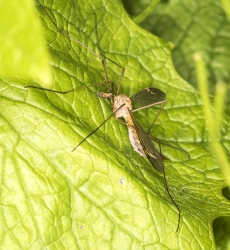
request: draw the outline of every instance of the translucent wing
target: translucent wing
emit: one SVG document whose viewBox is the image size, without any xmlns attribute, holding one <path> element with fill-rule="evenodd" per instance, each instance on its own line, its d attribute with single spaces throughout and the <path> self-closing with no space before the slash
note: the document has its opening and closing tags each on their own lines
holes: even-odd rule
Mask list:
<svg viewBox="0 0 230 250">
<path fill-rule="evenodd" d="M 141 90 L 135 94 L 130 98 L 132 102 L 136 103 L 137 105 L 142 107 L 143 106 L 147 106 L 152 104 L 157 103 L 165 102 L 166 96 L 166 94 L 162 91 L 160 89 L 148 87 Z"/>
<path fill-rule="evenodd" d="M 180 209 L 177 204 L 174 200 L 169 191 L 164 168 L 164 165 L 160 154 L 156 149 L 149 136 L 137 122 L 130 111 L 129 110 L 131 118 L 139 140 L 144 152 L 152 166 L 156 169 L 164 174 L 165 186 L 167 192 L 170 198 L 176 207 L 178 211 L 178 223 L 176 231 L 177 232 L 179 228 L 180 222 Z"/>
<path fill-rule="evenodd" d="M 164 165 L 161 157 L 159 153 L 156 149 L 152 141 L 149 137 L 148 135 L 143 129 L 137 122 L 133 116 L 131 112 L 130 111 L 130 115 L 133 123 L 136 130 L 137 135 L 142 147 L 145 154 L 150 162 L 153 166 L 154 168 L 163 173 L 164 171 Z"/>
</svg>

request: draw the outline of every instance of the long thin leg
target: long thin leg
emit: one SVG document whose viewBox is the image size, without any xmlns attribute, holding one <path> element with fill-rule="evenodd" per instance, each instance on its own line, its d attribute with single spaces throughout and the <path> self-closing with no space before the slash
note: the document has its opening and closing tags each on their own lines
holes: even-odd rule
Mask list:
<svg viewBox="0 0 230 250">
<path fill-rule="evenodd" d="M 161 144 L 165 145 L 180 151 L 184 153 L 188 156 L 188 159 L 190 159 L 190 157 L 189 153 L 185 150 L 181 148 L 173 146 L 165 142 L 161 142 L 163 141 L 161 140 L 160 139 L 149 134 L 148 135 L 150 138 L 151 139 L 157 142 L 158 142 L 159 146 L 159 148 L 161 148 Z"/>
<path fill-rule="evenodd" d="M 166 190 L 169 196 L 174 204 L 178 211 L 178 225 L 176 231 L 177 232 L 179 228 L 180 222 L 180 216 L 181 212 L 179 207 L 173 198 L 169 191 L 168 185 L 166 177 L 165 171 L 163 172 L 164 176 L 164 181 Z M 159 147 L 160 155 L 162 159 L 162 162 L 164 158 L 165 158 L 163 154 L 162 154 L 160 142 L 159 143 Z"/>
<path fill-rule="evenodd" d="M 166 177 L 165 172 L 163 172 L 164 176 L 165 187 L 167 192 L 171 199 L 178 211 L 178 223 L 177 227 L 176 232 L 179 230 L 180 220 L 180 216 L 181 212 L 179 207 L 175 201 L 174 200 L 169 191 L 169 190 Z"/>
<path fill-rule="evenodd" d="M 100 56 L 101 54 L 101 48 L 99 42 L 98 34 L 97 23 L 97 17 L 95 13 L 94 12 L 95 24 L 96 40 L 97 44 L 96 44 L 99 50 Z M 102 66 L 104 73 L 106 82 L 109 82 L 108 77 L 107 71 L 106 68 L 105 61 L 102 57 L 101 59 Z M 108 93 L 110 90 L 110 88 L 108 84 Z"/>
<path fill-rule="evenodd" d="M 108 84 L 108 82 L 102 82 L 104 83 L 94 84 L 90 86 L 84 87 L 75 88 L 70 90 L 64 91 L 59 91 L 45 88 L 34 86 L 25 86 L 25 88 L 29 88 L 40 89 L 40 90 L 52 92 L 62 94 L 66 94 L 71 92 L 75 92 L 75 91 L 87 88 L 98 86 L 100 86 L 104 84 Z"/>
<path fill-rule="evenodd" d="M 154 120 L 154 121 L 150 128 L 151 130 L 151 128 L 159 115 L 160 114 L 162 110 L 165 105 L 166 101 L 158 101 L 160 102 L 156 102 L 142 107 L 132 110 L 132 112 L 136 112 L 140 110 L 148 108 L 153 106 L 158 105 L 163 103 L 163 107 L 161 109 L 158 113 L 155 119 Z"/>
<path fill-rule="evenodd" d="M 97 22 L 97 17 L 95 13 L 94 12 L 95 20 L 95 26 L 97 42 L 97 45 L 100 52 L 100 56 L 101 56 L 106 59 L 113 63 L 117 66 L 121 68 L 122 70 L 119 80 L 118 84 L 117 91 L 116 95 L 118 95 L 121 83 L 125 72 L 125 68 L 120 65 L 111 59 L 106 56 L 102 53 L 101 54 L 101 50 L 98 37 Z M 103 69 L 104 69 L 106 80 L 108 83 L 108 78 L 105 64 L 105 60 L 103 59 L 101 59 Z M 109 92 L 112 90 L 108 89 L 108 93 Z M 113 94 L 114 96 L 114 91 Z"/>
<path fill-rule="evenodd" d="M 120 65 L 114 61 L 104 55 L 100 53 L 100 55 L 107 59 L 108 60 L 116 65 L 122 69 L 122 72 L 119 79 L 117 90 L 116 95 L 118 95 L 120 88 L 121 83 L 124 75 L 125 73 L 125 68 Z"/>
<path fill-rule="evenodd" d="M 101 56 L 97 54 L 81 42 L 63 30 L 59 28 L 48 13 L 41 3 L 37 0 L 36 1 L 46 14 L 47 16 L 53 24 L 55 28 L 56 28 L 58 32 L 70 38 L 80 45 L 86 49 L 95 56 L 99 59 L 101 60 Z"/>
<path fill-rule="evenodd" d="M 122 104 L 120 107 L 110 114 L 110 116 L 105 120 L 94 130 L 87 136 L 76 146 L 73 148 L 72 152 L 75 150 L 86 140 L 93 134 L 103 125 L 113 116 L 114 116 L 117 111 L 122 108 L 125 104 Z"/>
<path fill-rule="evenodd" d="M 107 73 L 105 65 L 104 60 L 101 56 L 102 55 L 99 55 L 93 51 L 88 47 L 74 37 L 58 27 L 49 14 L 43 6 L 38 0 L 36 0 L 39 5 L 45 13 L 59 33 L 60 33 L 74 41 L 86 49 L 96 57 L 101 60 L 102 65 L 105 76 L 106 82 L 109 82 L 108 79 Z M 98 42 L 97 25 L 96 15 L 94 12 L 95 20 L 95 27 L 96 31 L 97 41 Z"/>
<path fill-rule="evenodd" d="M 122 69 L 122 72 L 119 79 L 118 87 L 117 92 L 119 92 L 120 87 L 123 76 L 124 76 L 125 68 L 115 62 L 104 55 L 100 52 L 100 54 L 101 55 L 99 55 L 93 51 L 88 47 L 74 37 L 58 27 L 46 10 L 38 0 L 36 0 L 36 1 L 46 14 L 47 16 L 53 24 L 57 31 L 67 37 L 68 37 L 86 49 L 101 61 L 102 65 L 102 66 L 107 84 L 111 83 L 112 82 L 108 80 L 108 77 L 106 68 L 105 61 L 103 58 L 107 59 Z M 94 12 L 95 20 L 95 27 L 96 31 L 97 45 L 99 49 L 99 51 L 101 51 L 101 49 L 99 45 L 99 42 L 97 28 L 97 22 L 96 15 Z M 110 90 L 109 86 L 108 88 L 108 92 Z"/>
<path fill-rule="evenodd" d="M 150 131 L 152 128 L 155 122 L 159 116 L 163 109 L 166 103 L 166 101 L 165 101 L 162 106 L 160 110 L 154 120 L 152 124 L 147 132 L 148 133 L 150 133 Z"/>
</svg>

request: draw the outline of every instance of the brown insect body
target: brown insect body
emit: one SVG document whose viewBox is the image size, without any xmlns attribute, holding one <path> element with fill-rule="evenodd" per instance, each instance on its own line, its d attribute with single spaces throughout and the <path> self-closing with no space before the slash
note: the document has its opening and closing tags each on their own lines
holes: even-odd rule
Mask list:
<svg viewBox="0 0 230 250">
<path fill-rule="evenodd" d="M 116 119 L 123 118 L 124 118 L 126 124 L 128 129 L 128 133 L 130 142 L 135 152 L 142 156 L 146 156 L 146 155 L 141 144 L 131 116 L 130 113 L 132 110 L 132 103 L 130 98 L 125 95 L 122 94 L 114 97 L 112 93 L 108 93 L 100 92 L 97 95 L 102 98 L 110 98 L 113 105 L 113 109 L 114 115 Z"/>
</svg>

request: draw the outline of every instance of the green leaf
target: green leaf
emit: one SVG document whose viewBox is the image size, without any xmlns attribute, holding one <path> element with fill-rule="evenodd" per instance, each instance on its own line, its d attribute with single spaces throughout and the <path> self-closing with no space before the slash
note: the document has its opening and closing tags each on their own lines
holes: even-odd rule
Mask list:
<svg viewBox="0 0 230 250">
<path fill-rule="evenodd" d="M 38 20 L 38 17 L 35 12 L 35 8 L 32 0 L 24 0 L 16 2 L 12 0 L 1 2 L 0 14 L 1 18 L 0 23 L 0 66 L 0 75 L 15 75 L 32 79 L 42 82 L 40 83 L 45 87 L 51 87 L 52 76 L 50 68 L 47 66 L 50 59 L 44 46 L 45 40 L 41 33 L 41 26 Z"/>
<path fill-rule="evenodd" d="M 200 99 L 196 91 L 177 74 L 171 60 L 171 49 L 168 43 L 138 27 L 127 15 L 119 1 L 64 1 L 46 1 L 44 5 L 57 25 L 97 53 L 94 11 L 97 17 L 99 44 L 104 54 L 126 69 L 120 92 L 130 96 L 142 88 L 150 86 L 159 88 L 167 94 L 167 104 L 154 126 L 153 135 L 166 141 L 175 146 L 179 146 L 189 152 L 192 159 L 188 159 L 183 153 L 162 145 L 163 154 L 170 160 L 164 162 L 170 192 L 181 209 L 181 223 L 178 233 L 176 233 L 178 214 L 166 192 L 162 175 L 151 166 L 147 159 L 134 152 L 129 142 L 126 127 L 112 118 L 73 152 L 72 149 L 84 138 L 101 124 L 111 113 L 111 105 L 108 100 L 99 99 L 95 92 L 108 90 L 104 86 L 87 88 L 64 95 L 35 89 L 25 89 L 24 86 L 40 84 L 29 80 L 10 76 L 1 78 L 1 103 L 0 108 L 1 130 L 1 207 L 1 245 L 6 249 L 44 248 L 61 249 L 215 249 L 212 227 L 212 222 L 216 217 L 230 215 L 229 202 L 221 195 L 221 190 L 225 185 L 217 164 L 213 161 L 208 149 L 208 138 Z M 101 63 L 88 51 L 69 38 L 59 34 L 45 13 L 38 6 L 38 13 L 43 24 L 51 57 L 51 64 L 55 80 L 53 89 L 63 91 L 78 87 L 88 86 L 105 81 Z M 134 114 L 143 127 L 147 130 L 160 108 L 151 108 Z M 122 70 L 107 59 L 106 67 L 110 81 L 117 83 Z M 224 121 L 225 147 L 229 148 L 228 122 Z"/>
<path fill-rule="evenodd" d="M 196 88 L 197 86 L 197 79 L 194 62 L 192 58 L 194 53 L 197 52 L 201 53 L 205 60 L 208 71 L 208 78 L 210 85 L 210 91 L 213 95 L 215 86 L 218 81 L 225 81 L 229 86 L 230 78 L 230 64 L 229 41 L 229 35 L 230 23 L 224 9 L 227 8 L 221 4 L 221 1 L 217 0 L 194 1 L 192 2 L 185 0 L 178 0 L 176 1 L 163 1 L 156 9 L 141 25 L 146 29 L 168 41 L 174 43 L 174 48 L 172 53 L 175 66 L 180 75 Z M 230 88 L 228 88 L 226 107 L 228 114 L 230 114 Z M 130 10 L 132 14 L 141 12 L 139 5 Z M 129 2 L 128 0 L 124 0 L 125 2 Z"/>
</svg>

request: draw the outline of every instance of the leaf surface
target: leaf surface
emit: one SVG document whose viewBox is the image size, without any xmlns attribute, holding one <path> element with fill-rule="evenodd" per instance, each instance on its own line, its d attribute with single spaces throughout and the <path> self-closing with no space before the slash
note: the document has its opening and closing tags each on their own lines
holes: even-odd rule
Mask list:
<svg viewBox="0 0 230 250">
<path fill-rule="evenodd" d="M 60 28 L 66 31 L 91 49 L 97 52 L 94 12 L 97 16 L 99 43 L 104 54 L 126 69 L 120 92 L 131 96 L 141 89 L 149 86 L 159 88 L 167 94 L 167 104 L 158 119 L 151 132 L 155 136 L 187 150 L 191 157 L 190 161 L 183 153 L 162 145 L 163 154 L 170 160 L 164 162 L 170 192 L 182 211 L 180 230 L 176 233 L 178 215 L 165 190 L 163 176 L 153 168 L 147 160 L 134 152 L 129 142 L 126 127 L 113 118 L 72 153 L 71 150 L 111 114 L 111 105 L 108 100 L 99 99 L 95 92 L 107 90 L 105 86 L 87 88 L 64 95 L 23 87 L 29 85 L 40 86 L 36 82 L 12 76 L 1 78 L 1 102 L 0 109 L 1 129 L 0 152 L 2 161 L 1 168 L 1 222 L 1 243 L 6 249 L 13 246 L 17 249 L 31 248 L 70 249 L 216 249 L 212 234 L 212 222 L 216 217 L 229 215 L 229 202 L 221 195 L 221 190 L 225 185 L 217 164 L 212 159 L 208 149 L 208 137 L 199 96 L 193 88 L 180 78 L 175 70 L 171 60 L 171 49 L 168 43 L 140 28 L 132 22 L 118 1 L 79 1 L 55 2 L 45 1 L 44 6 Z M 44 27 L 48 47 L 51 57 L 51 64 L 55 81 L 53 89 L 64 91 L 70 89 L 104 82 L 104 74 L 100 62 L 91 53 L 57 31 L 43 11 L 38 6 L 38 14 Z M 143 127 L 147 130 L 160 108 L 151 108 L 134 114 Z M 122 70 L 107 59 L 106 67 L 109 79 L 117 83 Z M 228 149 L 229 128 L 227 120 L 223 128 L 226 138 L 225 144 Z"/>
</svg>

